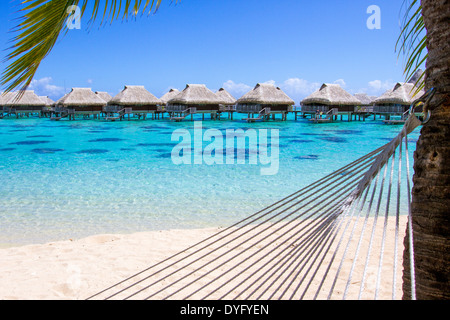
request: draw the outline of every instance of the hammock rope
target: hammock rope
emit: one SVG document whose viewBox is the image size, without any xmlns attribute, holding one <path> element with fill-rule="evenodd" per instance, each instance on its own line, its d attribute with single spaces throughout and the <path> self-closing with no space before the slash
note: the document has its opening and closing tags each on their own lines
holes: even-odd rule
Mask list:
<svg viewBox="0 0 450 320">
<path fill-rule="evenodd" d="M 408 146 L 408 134 L 423 123 L 414 114 L 414 108 L 419 104 L 430 100 L 428 92 L 411 106 L 411 113 L 400 133 L 392 141 L 304 188 L 168 258 L 88 298 L 93 299 L 310 299 L 377 299 L 389 289 L 391 298 L 395 300 L 402 289 L 397 287 L 401 282 L 400 239 L 408 232 L 409 243 L 412 298 L 415 299 L 415 291 L 410 189 Z M 407 197 L 401 196 L 405 183 Z M 402 170 L 402 164 L 406 164 L 406 170 Z M 402 147 L 403 140 L 405 144 L 405 153 Z M 381 228 L 378 219 L 383 219 Z"/>
</svg>

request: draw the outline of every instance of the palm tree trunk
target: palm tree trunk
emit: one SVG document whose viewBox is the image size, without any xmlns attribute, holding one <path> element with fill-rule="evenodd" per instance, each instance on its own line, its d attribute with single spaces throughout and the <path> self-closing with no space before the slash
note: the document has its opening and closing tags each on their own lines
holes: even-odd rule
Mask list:
<svg viewBox="0 0 450 320">
<path fill-rule="evenodd" d="M 450 299 L 450 163 L 450 42 L 450 0 L 421 0 L 423 18 L 427 32 L 427 40 L 428 58 L 426 64 L 425 82 L 426 90 L 434 86 L 437 91 L 432 103 L 432 116 L 429 122 L 422 127 L 420 136 L 414 156 L 414 171 L 412 197 L 412 226 L 413 230 L 416 292 L 416 298 L 421 300 L 434 299 Z M 404 299 L 409 299 L 411 295 L 409 261 L 409 249 L 404 251 L 404 283 L 403 287 Z M 408 242 L 405 238 L 405 248 Z"/>
</svg>

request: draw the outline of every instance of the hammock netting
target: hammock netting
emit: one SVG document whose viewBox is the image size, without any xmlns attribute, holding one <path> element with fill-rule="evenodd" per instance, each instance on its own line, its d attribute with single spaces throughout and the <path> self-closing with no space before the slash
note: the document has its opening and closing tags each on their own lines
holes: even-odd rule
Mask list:
<svg viewBox="0 0 450 320">
<path fill-rule="evenodd" d="M 410 261 L 413 266 L 412 229 L 410 223 L 410 176 L 407 135 L 422 123 L 412 113 L 399 135 L 389 143 L 241 221 L 186 249 L 96 294 L 88 299 L 165 299 L 258 300 L 283 299 L 377 299 L 381 297 L 402 299 L 403 255 L 404 245 L 410 246 Z M 411 291 L 414 299 L 414 267 L 411 268 Z"/>
</svg>

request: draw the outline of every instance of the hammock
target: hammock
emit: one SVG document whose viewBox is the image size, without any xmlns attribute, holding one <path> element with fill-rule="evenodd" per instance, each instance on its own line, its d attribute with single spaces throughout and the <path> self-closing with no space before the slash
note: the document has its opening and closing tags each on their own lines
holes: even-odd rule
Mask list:
<svg viewBox="0 0 450 320">
<path fill-rule="evenodd" d="M 414 260 L 410 203 L 410 177 L 407 135 L 423 123 L 414 114 L 415 107 L 431 99 L 429 91 L 411 106 L 411 113 L 399 135 L 389 143 L 323 178 L 233 225 L 194 245 L 88 298 L 93 299 L 194 299 L 225 300 L 315 299 L 398 299 L 402 298 L 402 282 L 403 238 L 409 249 L 410 273 L 412 299 L 415 299 Z"/>
</svg>

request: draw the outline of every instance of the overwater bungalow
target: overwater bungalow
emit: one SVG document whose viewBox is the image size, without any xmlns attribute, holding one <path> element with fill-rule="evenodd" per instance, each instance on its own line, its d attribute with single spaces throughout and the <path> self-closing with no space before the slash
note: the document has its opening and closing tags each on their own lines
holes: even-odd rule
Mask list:
<svg viewBox="0 0 450 320">
<path fill-rule="evenodd" d="M 3 103 L 4 109 L 8 109 L 9 114 L 14 114 L 18 117 L 26 115 L 35 114 L 41 116 L 43 108 L 47 105 L 45 102 L 39 98 L 39 96 L 35 94 L 33 90 L 27 90 L 23 92 L 17 92 L 11 93 L 6 96 L 7 100 Z"/>
<path fill-rule="evenodd" d="M 89 118 L 92 114 L 95 118 L 101 114 L 103 110 L 103 107 L 108 103 L 94 93 L 90 88 L 72 88 L 71 92 L 70 92 L 64 96 L 55 103 L 55 107 L 54 114 L 52 118 L 55 120 L 59 120 L 63 117 L 67 117 L 72 120 L 77 115 L 81 115 L 85 118 Z"/>
<path fill-rule="evenodd" d="M 112 98 L 112 97 L 108 92 L 100 91 L 95 91 L 95 94 L 106 102 L 108 103 Z M 106 104 L 103 108 L 103 113 L 104 111 L 105 115 L 108 107 Z"/>
<path fill-rule="evenodd" d="M 137 115 L 140 119 L 141 115 L 145 119 L 148 113 L 149 114 L 161 113 L 163 102 L 148 91 L 146 90 L 144 86 L 126 85 L 123 90 L 111 99 L 108 103 L 108 113 L 117 113 L 120 117 L 126 114 L 132 114 Z"/>
<path fill-rule="evenodd" d="M 112 97 L 108 92 L 100 91 L 96 91 L 95 94 L 97 95 L 105 101 L 108 102 L 112 99 Z"/>
<path fill-rule="evenodd" d="M 40 99 L 45 102 L 45 107 L 43 108 L 42 113 L 45 116 L 50 116 L 53 109 L 55 103 L 52 99 L 47 96 L 39 96 Z"/>
<path fill-rule="evenodd" d="M 223 101 L 222 105 L 231 107 L 236 105 L 237 101 L 237 99 L 232 96 L 228 91 L 223 88 L 220 88 L 215 94 Z"/>
<path fill-rule="evenodd" d="M 276 87 L 272 84 L 258 83 L 253 89 L 237 100 L 236 111 L 240 113 L 245 113 L 249 114 L 249 118 L 245 119 L 248 121 L 261 120 L 267 120 L 271 114 L 274 119 L 276 114 L 282 114 L 282 120 L 286 120 L 288 113 L 292 111 L 295 102 L 278 87 Z M 253 117 L 256 113 L 258 117 Z"/>
<path fill-rule="evenodd" d="M 233 118 L 233 114 L 236 110 L 236 107 L 237 99 L 232 96 L 228 91 L 223 88 L 221 88 L 215 93 L 219 98 L 219 99 L 223 101 L 223 102 L 219 107 L 220 112 L 219 111 L 219 116 L 220 118 L 220 113 L 225 112 L 228 113 L 228 118 L 231 119 Z"/>
<path fill-rule="evenodd" d="M 353 95 L 357 98 L 357 99 L 361 101 L 361 106 L 365 107 L 372 106 L 373 104 L 372 102 L 378 97 L 374 96 L 369 96 L 368 94 L 364 93 L 357 93 Z"/>
<path fill-rule="evenodd" d="M 369 96 L 368 94 L 364 93 L 357 93 L 353 96 L 357 98 L 357 99 L 361 101 L 361 105 L 356 107 L 355 112 L 355 114 L 363 117 L 367 117 L 371 114 L 373 114 L 373 103 L 372 105 L 373 100 L 377 98 L 376 96 Z"/>
<path fill-rule="evenodd" d="M 49 107 L 53 106 L 55 102 L 50 98 L 47 96 L 39 96 L 39 97 L 43 102 L 44 100 L 45 105 Z"/>
<path fill-rule="evenodd" d="M 0 118 L 1 120 L 4 116 L 6 112 L 6 110 L 4 110 L 4 107 L 6 93 L 4 97 L 4 94 L 2 93 L 0 93 Z"/>
<path fill-rule="evenodd" d="M 407 113 L 409 109 L 412 102 L 424 94 L 424 91 L 422 90 L 416 93 L 417 89 L 413 83 L 397 83 L 393 89 L 387 90 L 384 94 L 377 98 L 373 102 L 373 108 L 375 113 L 379 114 L 384 115 L 388 118 L 393 115 L 398 115 L 402 116 L 403 114 Z"/>
<path fill-rule="evenodd" d="M 10 92 L 8 93 L 1 93 L 0 96 L 0 118 L 3 118 L 5 115 L 9 115 L 10 108 L 5 106 L 6 103 L 13 94 Z"/>
<path fill-rule="evenodd" d="M 203 117 L 205 113 L 210 113 L 212 119 L 216 119 L 218 114 L 220 111 L 220 105 L 227 103 L 221 99 L 203 84 L 187 84 L 185 89 L 168 101 L 165 109 L 171 116 L 172 120 L 180 121 L 188 116 L 197 113 L 201 113 Z"/>
<path fill-rule="evenodd" d="M 168 104 L 166 103 L 173 98 L 178 94 L 180 93 L 180 91 L 172 88 L 173 89 L 171 89 L 161 97 L 160 98 L 164 106 Z"/>
<path fill-rule="evenodd" d="M 328 114 L 331 120 L 333 116 L 337 116 L 339 114 L 348 114 L 350 120 L 352 115 L 358 107 L 362 106 L 362 102 L 356 97 L 346 91 L 338 84 L 330 84 L 324 83 L 319 89 L 301 101 L 301 110 L 303 114 L 315 114 L 319 112 L 323 114 Z"/>
<path fill-rule="evenodd" d="M 220 88 L 216 93 L 217 96 L 223 101 L 223 105 L 226 106 L 235 106 L 237 99 L 232 96 L 228 91 L 223 88 Z"/>
</svg>

